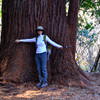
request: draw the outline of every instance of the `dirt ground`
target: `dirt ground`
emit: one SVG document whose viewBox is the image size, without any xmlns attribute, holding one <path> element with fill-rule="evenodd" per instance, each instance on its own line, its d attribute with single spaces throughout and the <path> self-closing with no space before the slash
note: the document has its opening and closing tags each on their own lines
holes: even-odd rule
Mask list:
<svg viewBox="0 0 100 100">
<path fill-rule="evenodd" d="M 34 83 L 26 83 L 19 85 L 12 84 L 10 83 L 6 83 L 4 84 L 0 83 L 0 100 L 100 100 L 100 73 L 92 73 L 91 76 L 93 80 L 93 82 L 92 80 L 93 86 L 89 86 L 88 88 L 81 89 L 83 88 L 77 87 L 69 87 L 60 85 L 60 86 L 54 84 L 42 89 L 38 89 L 36 88 Z"/>
</svg>

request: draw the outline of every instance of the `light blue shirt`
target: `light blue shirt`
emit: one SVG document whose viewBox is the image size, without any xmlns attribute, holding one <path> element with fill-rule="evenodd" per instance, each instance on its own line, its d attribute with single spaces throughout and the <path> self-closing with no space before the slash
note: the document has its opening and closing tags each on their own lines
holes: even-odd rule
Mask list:
<svg viewBox="0 0 100 100">
<path fill-rule="evenodd" d="M 42 34 L 38 36 L 37 39 L 37 46 L 36 53 L 39 54 L 37 53 L 42 53 L 47 52 L 46 45 L 44 39 L 44 34 L 43 36 Z M 46 34 L 46 41 L 52 45 L 58 48 L 61 48 L 63 46 L 59 44 L 58 44 L 50 39 Z M 21 39 L 18 41 L 23 42 L 36 42 L 36 37 L 29 39 Z"/>
</svg>

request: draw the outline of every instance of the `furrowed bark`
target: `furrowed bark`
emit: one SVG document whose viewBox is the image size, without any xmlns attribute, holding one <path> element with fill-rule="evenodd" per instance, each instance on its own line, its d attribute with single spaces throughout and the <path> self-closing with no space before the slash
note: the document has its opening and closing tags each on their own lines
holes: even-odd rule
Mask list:
<svg viewBox="0 0 100 100">
<path fill-rule="evenodd" d="M 62 50 L 55 48 L 53 48 L 51 58 L 50 56 L 50 60 L 48 63 L 48 76 L 49 76 L 48 80 L 50 83 L 55 81 L 57 83 L 68 85 L 77 85 L 86 86 L 84 85 L 88 83 L 88 78 L 85 74 L 77 65 L 75 59 L 76 40 L 77 24 L 78 19 L 77 14 L 78 16 L 79 1 L 77 0 L 70 0 L 69 10 L 68 17 L 66 15 L 65 4 L 66 4 L 65 0 L 14 0 L 4 0 L 3 3 L 3 9 L 2 7 L 3 13 L 3 18 L 2 23 L 3 21 L 2 34 L 2 42 L 1 40 L 2 48 L 1 53 L 3 56 L 1 57 L 1 61 L 0 65 L 2 76 L 5 80 L 17 82 L 24 82 L 32 80 L 34 81 L 38 79 L 38 78 L 35 61 L 35 47 L 33 43 L 22 43 L 16 44 L 14 43 L 15 39 L 26 38 L 31 38 L 36 35 L 35 34 L 35 30 L 38 25 L 42 25 L 45 29 L 45 33 L 53 40 L 58 43 L 63 45 L 64 47 L 67 46 L 73 46 L 70 48 L 65 48 Z"/>
</svg>

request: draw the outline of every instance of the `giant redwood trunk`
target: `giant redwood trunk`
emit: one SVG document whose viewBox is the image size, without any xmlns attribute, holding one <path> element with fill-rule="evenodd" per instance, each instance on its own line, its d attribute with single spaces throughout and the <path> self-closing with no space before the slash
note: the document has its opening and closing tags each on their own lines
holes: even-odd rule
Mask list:
<svg viewBox="0 0 100 100">
<path fill-rule="evenodd" d="M 3 18 L 2 21 L 2 31 L 1 50 L 0 67 L 2 75 L 2 78 L 7 81 L 20 82 L 24 82 L 28 81 L 33 80 L 33 81 L 38 79 L 37 74 L 37 72 L 34 58 L 35 56 L 35 50 L 34 43 L 22 43 L 16 44 L 14 43 L 15 39 L 27 38 L 31 38 L 36 35 L 35 34 L 35 30 L 38 25 L 42 25 L 45 29 L 45 32 L 51 39 L 64 46 L 71 46 L 71 48 L 64 48 L 63 50 L 59 50 L 59 49 L 53 47 L 52 54 L 49 62 L 48 67 L 49 82 L 54 82 L 62 84 L 71 85 L 79 85 L 77 84 L 83 85 L 87 83 L 88 82 L 88 78 L 81 69 L 77 65 L 75 60 L 76 40 L 77 25 L 78 19 L 77 15 L 78 17 L 79 0 L 70 0 L 68 16 L 66 16 L 66 12 L 65 8 L 66 0 L 3 0 L 2 11 Z"/>
</svg>

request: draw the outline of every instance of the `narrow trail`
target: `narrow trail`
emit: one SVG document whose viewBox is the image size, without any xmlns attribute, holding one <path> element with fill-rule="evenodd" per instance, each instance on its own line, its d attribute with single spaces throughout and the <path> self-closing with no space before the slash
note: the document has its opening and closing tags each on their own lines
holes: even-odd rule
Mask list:
<svg viewBox="0 0 100 100">
<path fill-rule="evenodd" d="M 84 89 L 83 89 L 79 87 L 70 87 L 59 85 L 50 85 L 47 87 L 42 89 L 38 89 L 36 88 L 34 83 L 26 83 L 19 85 L 17 85 L 9 83 L 0 83 L 0 100 L 100 100 L 100 73 L 91 73 L 93 74 L 88 74 L 92 77 L 93 81 L 92 82 L 93 86 L 90 86 Z"/>
</svg>

